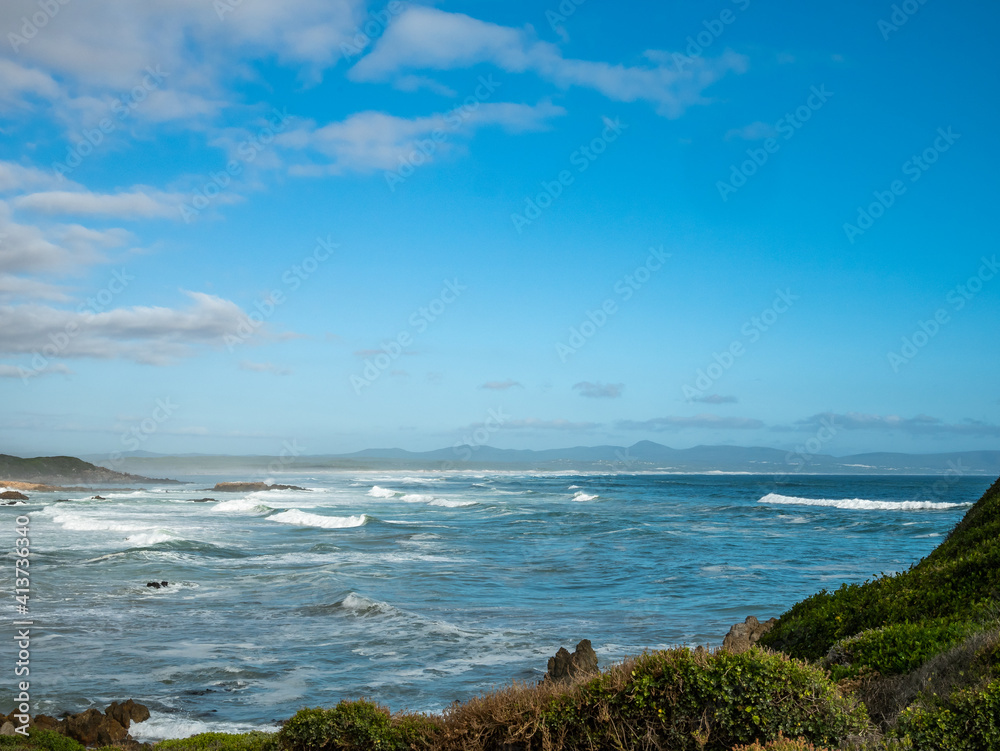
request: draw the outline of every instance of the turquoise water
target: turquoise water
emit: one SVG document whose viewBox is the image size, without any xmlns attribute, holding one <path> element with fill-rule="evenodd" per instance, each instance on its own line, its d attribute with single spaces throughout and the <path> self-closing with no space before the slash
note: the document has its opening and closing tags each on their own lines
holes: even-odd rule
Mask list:
<svg viewBox="0 0 1000 751">
<path fill-rule="evenodd" d="M 203 490 L 228 477 L 198 476 L 191 484 L 103 494 L 106 500 L 87 500 L 88 494 L 33 494 L 28 506 L 0 507 L 11 541 L 18 513 L 32 518 L 31 680 L 34 711 L 55 714 L 132 697 L 153 709 L 153 719 L 132 729 L 139 739 L 183 736 L 194 732 L 271 727 L 304 706 L 329 705 L 348 697 L 369 696 L 395 709 L 434 710 L 511 679 L 538 681 L 551 654 L 589 637 L 603 664 L 646 649 L 681 644 L 719 644 L 731 624 L 752 613 L 764 620 L 819 589 L 906 568 L 934 548 L 993 478 L 867 477 L 795 477 L 777 485 L 771 477 L 743 475 L 607 475 L 496 473 L 341 472 L 318 475 L 282 475 L 274 480 L 310 490 L 223 494 Z M 3 707 L 13 705 L 12 680 L 0 690 Z M 5 639 L 4 663 L 14 664 L 13 639 Z M 151 580 L 171 582 L 164 590 L 146 588 Z M 5 594 L 13 614 L 10 578 L 5 577 Z"/>
</svg>

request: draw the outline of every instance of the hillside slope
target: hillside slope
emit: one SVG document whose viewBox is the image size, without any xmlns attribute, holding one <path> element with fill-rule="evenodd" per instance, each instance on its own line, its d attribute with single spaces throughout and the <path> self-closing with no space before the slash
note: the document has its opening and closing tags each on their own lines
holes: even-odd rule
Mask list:
<svg viewBox="0 0 1000 751">
<path fill-rule="evenodd" d="M 119 472 L 89 463 L 75 457 L 63 456 L 24 458 L 4 454 L 0 454 L 0 482 L 5 480 L 53 485 L 95 485 L 141 483 L 173 483 L 173 480 L 155 479 L 127 473 Z"/>
</svg>

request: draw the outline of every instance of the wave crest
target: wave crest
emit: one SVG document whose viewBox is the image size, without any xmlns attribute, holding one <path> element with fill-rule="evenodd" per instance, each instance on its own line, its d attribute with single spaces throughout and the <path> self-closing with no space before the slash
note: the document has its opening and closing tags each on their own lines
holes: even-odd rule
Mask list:
<svg viewBox="0 0 1000 751">
<path fill-rule="evenodd" d="M 812 499 L 769 493 L 758 500 L 758 503 L 768 504 L 828 507 L 849 510 L 895 510 L 904 511 L 927 510 L 940 510 L 973 505 L 969 503 L 957 503 L 922 501 L 879 501 L 864 499 Z"/>
<path fill-rule="evenodd" d="M 268 520 L 280 523 L 331 529 L 338 529 L 360 527 L 369 522 L 369 517 L 365 514 L 353 516 L 329 516 L 307 513 L 297 509 L 291 509 L 268 517 Z"/>
</svg>

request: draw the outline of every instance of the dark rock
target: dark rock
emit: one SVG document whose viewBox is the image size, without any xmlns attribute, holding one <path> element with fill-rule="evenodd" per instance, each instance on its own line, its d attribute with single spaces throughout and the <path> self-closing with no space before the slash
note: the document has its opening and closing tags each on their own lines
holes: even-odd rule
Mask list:
<svg viewBox="0 0 1000 751">
<path fill-rule="evenodd" d="M 754 616 L 748 616 L 743 623 L 738 623 L 733 625 L 723 641 L 722 648 L 727 651 L 738 654 L 746 651 L 756 644 L 763 635 L 772 629 L 777 621 L 776 617 L 762 623 Z"/>
<path fill-rule="evenodd" d="M 219 492 L 253 492 L 275 490 L 294 490 L 303 491 L 307 488 L 289 485 L 269 485 L 263 482 L 221 482 L 216 484 L 212 490 Z"/>
<path fill-rule="evenodd" d="M 16 491 L 4 491 L 0 493 L 0 499 L 5 500 L 20 500 L 25 501 L 30 500 L 28 496 L 20 492 Z"/>
<path fill-rule="evenodd" d="M 592 647 L 590 640 L 584 639 L 577 644 L 575 651 L 571 654 L 565 648 L 561 647 L 553 658 L 549 658 L 547 672 L 544 681 L 559 682 L 570 682 L 579 676 L 593 675 L 599 672 L 597 656 Z"/>
<path fill-rule="evenodd" d="M 160 583 L 161 587 L 165 587 L 169 586 L 169 582 L 167 581 L 161 581 Z"/>
<path fill-rule="evenodd" d="M 199 499 L 193 499 L 193 502 L 197 503 L 214 502 L 217 500 L 213 498 L 201 498 Z"/>
<path fill-rule="evenodd" d="M 105 500 L 107 499 L 99 495 L 96 495 L 91 497 L 92 500 Z"/>
<path fill-rule="evenodd" d="M 86 746 L 103 745 L 98 737 L 103 734 L 109 735 L 106 725 L 110 720 L 97 709 L 91 708 L 84 712 L 68 716 L 65 721 L 65 734 Z"/>
<path fill-rule="evenodd" d="M 56 718 L 43 714 L 37 714 L 32 719 L 32 725 L 37 728 L 47 730 L 63 733 L 65 729 L 62 722 Z"/>
<path fill-rule="evenodd" d="M 143 722 L 151 716 L 148 708 L 130 699 L 122 703 L 113 702 L 106 708 L 105 713 L 107 717 L 115 720 L 126 729 L 130 727 L 131 722 Z"/>
<path fill-rule="evenodd" d="M 145 586 L 149 588 L 160 589 L 162 585 L 158 582 L 152 581 L 154 582 L 147 582 Z"/>
</svg>

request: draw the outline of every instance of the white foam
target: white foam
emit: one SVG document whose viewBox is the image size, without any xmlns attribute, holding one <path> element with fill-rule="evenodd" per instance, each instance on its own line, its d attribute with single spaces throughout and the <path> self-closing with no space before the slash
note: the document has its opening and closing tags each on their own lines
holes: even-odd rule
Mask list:
<svg viewBox="0 0 1000 751">
<path fill-rule="evenodd" d="M 573 501 L 584 502 L 594 500 L 598 498 L 599 496 L 595 494 L 587 494 L 581 490 L 576 492 L 573 497 Z"/>
<path fill-rule="evenodd" d="M 433 502 L 433 496 L 425 494 L 412 493 L 402 495 L 399 499 L 405 502 Z"/>
<path fill-rule="evenodd" d="M 177 539 L 175 536 L 161 531 L 153 531 L 151 532 L 141 533 L 129 536 L 124 541 L 134 547 L 148 547 L 159 543 Z"/>
<path fill-rule="evenodd" d="M 260 503 L 258 499 L 246 497 L 220 502 L 211 508 L 212 512 L 220 512 L 233 513 L 246 512 L 263 513 L 272 510 L 270 507 Z"/>
<path fill-rule="evenodd" d="M 364 514 L 353 516 L 326 516 L 307 513 L 297 509 L 291 509 L 268 517 L 268 520 L 281 523 L 332 529 L 337 529 L 358 527 L 367 523 L 369 517 Z"/>
<path fill-rule="evenodd" d="M 53 521 L 67 530 L 76 531 L 105 531 L 127 533 L 145 531 L 149 528 L 138 526 L 113 522 L 106 519 L 84 517 L 74 514 L 54 514 Z"/>
<path fill-rule="evenodd" d="M 394 498 L 397 494 L 395 491 L 375 485 L 368 491 L 367 495 L 371 497 L 387 499 L 388 498 Z"/>
<path fill-rule="evenodd" d="M 429 505 L 451 508 L 465 507 L 467 506 L 476 505 L 477 502 L 472 500 L 466 501 L 462 501 L 436 498 L 429 502 Z"/>
<path fill-rule="evenodd" d="M 399 615 L 400 611 L 388 603 L 377 600 L 371 600 L 363 595 L 352 592 L 339 603 L 341 607 L 359 615 L 364 615 L 369 613 L 373 613 Z"/>
<path fill-rule="evenodd" d="M 210 732 L 237 733 L 241 734 L 256 730 L 266 732 L 276 732 L 281 726 L 230 722 L 206 722 L 202 720 L 178 717 L 174 714 L 151 713 L 151 718 L 143 722 L 133 723 L 129 731 L 134 738 L 142 742 L 152 742 L 169 739 L 187 738 L 193 735 Z"/>
<path fill-rule="evenodd" d="M 578 485 L 573 484 L 575 485 L 571 485 L 566 489 L 573 490 L 579 489 L 582 487 Z"/>
<path fill-rule="evenodd" d="M 942 509 L 947 509 L 972 505 L 968 503 L 955 503 L 920 501 L 878 501 L 863 499 L 814 499 L 785 496 L 779 494 L 769 493 L 758 500 L 758 503 L 828 507 L 849 510 L 899 510 L 904 511 Z"/>
</svg>

